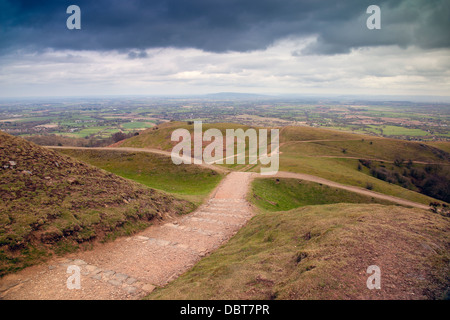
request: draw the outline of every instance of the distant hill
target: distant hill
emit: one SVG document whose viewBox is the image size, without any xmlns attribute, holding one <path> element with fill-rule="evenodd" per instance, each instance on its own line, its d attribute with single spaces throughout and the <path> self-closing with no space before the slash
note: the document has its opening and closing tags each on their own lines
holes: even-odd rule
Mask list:
<svg viewBox="0 0 450 320">
<path fill-rule="evenodd" d="M 52 253 L 62 253 L 76 249 L 92 240 L 105 240 L 119 235 L 133 232 L 150 224 L 154 219 L 161 219 L 170 215 L 187 213 L 193 208 L 193 204 L 120 177 L 56 152 L 49 150 L 17 137 L 12 136 L 0 131 L 0 276 L 35 263 L 43 259 Z"/>
<path fill-rule="evenodd" d="M 233 99 L 231 100 L 238 99 L 259 99 L 263 98 L 265 99 L 270 98 L 274 98 L 271 96 L 259 94 L 246 93 L 228 92 L 221 92 L 219 93 L 206 94 L 205 97 L 213 98 L 218 99 Z"/>
</svg>

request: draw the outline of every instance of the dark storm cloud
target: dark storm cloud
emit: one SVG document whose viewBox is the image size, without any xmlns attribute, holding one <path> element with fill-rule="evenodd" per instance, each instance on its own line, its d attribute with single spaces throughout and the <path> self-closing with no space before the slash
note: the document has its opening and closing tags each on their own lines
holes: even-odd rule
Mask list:
<svg viewBox="0 0 450 320">
<path fill-rule="evenodd" d="M 352 48 L 385 45 L 399 45 L 403 47 L 414 45 L 424 48 L 435 48 L 450 47 L 449 30 L 450 0 L 380 0 L 319 1 L 315 0 L 155 0 L 148 1 L 140 0 L 56 0 L 52 1 L 0 0 L 0 52 L 4 54 L 13 50 L 39 51 L 44 49 L 105 50 L 118 50 L 127 53 L 129 58 L 146 58 L 142 50 L 158 47 L 196 48 L 211 52 L 248 51 L 265 48 L 282 38 L 317 36 L 317 41 L 301 52 L 313 54 L 331 54 L 348 52 Z M 380 5 L 382 12 L 382 30 L 368 30 L 366 26 L 366 8 L 372 4 Z M 66 25 L 66 8 L 73 3 L 80 6 L 82 14 L 81 30 L 67 30 Z"/>
</svg>

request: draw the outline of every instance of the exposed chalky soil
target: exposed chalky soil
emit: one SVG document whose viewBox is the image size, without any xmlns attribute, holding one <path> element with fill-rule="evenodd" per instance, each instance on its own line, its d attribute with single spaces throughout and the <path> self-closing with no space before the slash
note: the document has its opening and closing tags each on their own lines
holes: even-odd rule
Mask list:
<svg viewBox="0 0 450 320">
<path fill-rule="evenodd" d="M 53 260 L 47 264 L 28 268 L 20 272 L 6 276 L 0 280 L 0 298 L 5 299 L 138 299 L 153 291 L 155 287 L 164 285 L 188 270 L 203 257 L 216 249 L 233 236 L 253 215 L 252 207 L 245 199 L 252 174 L 243 172 L 231 172 L 221 183 L 207 202 L 192 213 L 159 225 L 155 225 L 132 237 L 122 238 L 110 243 L 99 245 L 92 250 L 70 255 L 66 257 Z M 71 277 L 74 273 L 67 273 L 68 267 L 74 265 L 78 266 L 81 273 L 80 289 L 69 289 L 66 282 L 74 283 Z"/>
</svg>

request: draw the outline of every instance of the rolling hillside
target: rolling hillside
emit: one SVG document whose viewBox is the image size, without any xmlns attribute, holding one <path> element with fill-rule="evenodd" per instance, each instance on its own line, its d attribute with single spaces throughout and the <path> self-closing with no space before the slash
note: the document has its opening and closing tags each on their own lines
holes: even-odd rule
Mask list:
<svg viewBox="0 0 450 320">
<path fill-rule="evenodd" d="M 446 183 L 450 178 L 450 154 L 445 151 L 448 143 L 430 144 L 375 137 L 368 135 L 356 134 L 334 130 L 301 126 L 290 126 L 280 129 L 280 171 L 310 174 L 344 184 L 367 188 L 379 192 L 428 205 L 437 199 L 421 193 L 423 187 L 413 185 L 409 179 L 403 183 L 404 178 L 382 180 L 373 174 L 370 168 L 361 167 L 359 160 L 368 160 L 373 162 L 374 166 L 386 168 L 392 176 L 403 174 L 405 165 L 396 167 L 393 162 L 399 161 L 404 164 L 411 160 L 413 168 L 420 172 L 424 171 L 428 164 L 439 166 L 436 170 L 441 172 L 438 180 L 443 182 L 439 189 L 445 188 Z M 193 125 L 180 122 L 170 122 L 145 131 L 138 136 L 119 142 L 116 146 L 121 147 L 154 148 L 169 150 L 177 143 L 170 141 L 171 133 L 178 128 L 185 128 L 193 132 Z M 232 170 L 259 172 L 260 164 L 255 165 L 243 164 L 220 165 Z M 203 124 L 203 130 L 210 128 L 217 128 L 224 133 L 226 128 L 241 128 L 246 129 L 250 127 L 236 124 L 212 123 L 214 124 Z M 428 183 L 436 184 L 436 178 Z M 438 194 L 437 190 L 428 194 Z M 209 143 L 205 141 L 203 147 Z"/>
<path fill-rule="evenodd" d="M 167 285 L 157 288 L 147 299 L 440 299 L 448 297 L 450 225 L 447 217 L 421 209 L 398 206 L 384 200 L 317 183 L 291 178 L 271 177 L 254 179 L 248 198 L 257 213 L 229 242 L 201 260 L 186 273 Z M 52 253 L 64 253 L 91 246 L 91 240 L 105 240 L 121 234 L 130 234 L 151 224 L 158 218 L 192 211 L 210 193 L 223 177 L 221 172 L 198 166 L 175 166 L 166 152 L 162 155 L 136 151 L 129 148 L 154 148 L 167 151 L 171 149 L 170 135 L 181 123 L 168 123 L 116 144 L 117 149 L 71 149 L 51 151 L 14 137 L 1 133 L 1 187 L 2 225 L 0 243 L 1 273 L 6 274 L 43 260 Z M 384 139 L 377 139 L 320 129 L 298 127 L 289 130 L 281 147 L 279 170 L 310 174 L 344 184 L 366 187 L 370 183 L 375 191 L 426 204 L 435 199 L 372 176 L 368 167 L 357 165 L 368 158 L 387 169 L 399 163 L 394 152 L 403 147 L 402 155 L 414 155 L 421 148 L 425 151 L 410 168 L 425 166 L 418 161 L 447 164 L 446 153 L 441 149 Z M 382 271 L 382 291 L 366 289 L 366 270 L 369 265 L 378 265 Z M 219 204 L 220 213 L 206 212 L 208 218 L 195 218 L 187 231 L 205 233 L 217 217 L 225 214 Z M 226 166 L 235 170 L 258 171 L 258 166 Z M 226 129 L 229 124 L 210 124 L 202 127 Z M 169 242 L 154 241 L 157 247 L 159 242 L 165 249 Z M 183 124 L 187 128 L 192 129 L 193 125 Z M 180 228 L 177 223 L 171 228 Z"/>
<path fill-rule="evenodd" d="M 142 132 L 137 136 L 118 142 L 113 146 L 123 147 L 148 148 L 152 148 L 170 151 L 177 142 L 171 142 L 171 135 L 174 130 L 179 129 L 187 129 L 193 134 L 195 125 L 184 122 L 168 122 L 146 130 Z M 206 123 L 201 126 L 203 132 L 211 128 L 219 129 L 225 138 L 225 129 L 236 129 L 241 128 L 245 130 L 251 127 L 245 126 L 233 123 L 214 123 L 208 124 Z M 207 146 L 207 143 L 203 144 Z"/>
<path fill-rule="evenodd" d="M 302 126 L 288 126 L 280 129 L 280 143 L 286 152 L 295 153 L 304 156 L 324 156 L 350 158 L 348 157 L 363 158 L 371 158 L 392 161 L 399 158 L 421 162 L 440 163 L 449 163 L 450 155 L 447 151 L 449 148 L 450 142 L 423 143 L 376 137 L 368 135 L 356 134 L 335 130 Z M 121 147 L 152 148 L 170 151 L 176 143 L 170 141 L 172 132 L 176 129 L 187 129 L 193 133 L 194 125 L 183 122 L 168 122 L 144 131 L 137 136 L 118 142 L 115 146 Z M 245 130 L 252 127 L 232 123 L 203 123 L 203 132 L 211 128 L 218 128 L 225 137 L 225 129 L 236 129 L 241 128 Z M 205 141 L 204 145 L 209 144 Z"/>
<path fill-rule="evenodd" d="M 150 224 L 155 220 L 191 211 L 194 207 L 192 203 L 149 188 L 53 151 L 38 146 L 22 139 L 0 132 L 0 276 L 36 263 L 46 258 L 52 253 L 63 253 L 75 250 L 81 247 L 90 247 L 90 240 L 105 240 L 121 234 L 129 234 Z"/>
</svg>

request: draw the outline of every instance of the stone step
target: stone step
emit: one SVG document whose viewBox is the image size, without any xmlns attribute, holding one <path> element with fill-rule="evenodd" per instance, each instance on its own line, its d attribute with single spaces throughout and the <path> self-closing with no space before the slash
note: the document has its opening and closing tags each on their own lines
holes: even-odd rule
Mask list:
<svg viewBox="0 0 450 320">
<path fill-rule="evenodd" d="M 134 295 L 146 295 L 152 292 L 155 288 L 155 286 L 142 280 L 126 274 L 103 268 L 88 263 L 80 259 L 65 259 L 65 261 L 60 263 L 59 267 L 67 269 L 70 266 L 76 266 L 80 268 L 80 282 L 82 286 L 87 281 L 100 281 L 121 289 L 125 291 L 127 294 Z M 48 266 L 50 270 L 55 270 L 59 266 Z"/>
<path fill-rule="evenodd" d="M 250 211 L 248 209 L 244 208 L 238 208 L 234 207 L 230 208 L 222 208 L 212 207 L 208 206 L 208 207 L 201 208 L 200 211 L 205 211 L 221 213 L 228 213 L 246 215 L 250 215 Z"/>
<path fill-rule="evenodd" d="M 156 238 L 149 238 L 147 242 L 147 244 L 152 244 L 157 245 L 163 247 L 167 247 L 169 246 L 173 248 L 179 249 L 194 255 L 200 255 L 199 251 L 192 248 L 189 245 L 181 243 L 174 241 L 170 241 L 162 239 Z"/>
<path fill-rule="evenodd" d="M 213 198 L 208 201 L 208 203 L 245 203 L 248 202 L 244 199 L 225 199 Z"/>
<path fill-rule="evenodd" d="M 208 204 L 203 207 L 209 208 L 213 208 L 225 210 L 231 209 L 238 210 L 243 210 L 247 209 L 247 206 L 242 205 L 238 204 L 229 204 L 225 206 L 212 204 Z"/>
<path fill-rule="evenodd" d="M 167 223 L 162 226 L 162 227 L 167 228 L 173 228 L 184 231 L 189 232 L 197 233 L 200 234 L 214 237 L 223 238 L 224 236 L 223 232 L 218 231 L 214 231 L 201 228 L 175 224 L 171 223 Z"/>
<path fill-rule="evenodd" d="M 139 299 L 149 293 L 157 286 L 163 286 L 195 265 L 201 258 L 219 247 L 235 234 L 246 221 L 252 217 L 251 207 L 245 199 L 246 188 L 250 178 L 249 173 L 231 172 L 215 192 L 217 198 L 211 199 L 194 212 L 172 223 L 156 224 L 135 236 L 116 240 L 97 250 L 86 251 L 70 254 L 75 259 L 57 260 L 50 266 L 42 265 L 30 276 L 19 283 L 13 281 L 0 286 L 0 298 L 5 298 L 50 299 L 58 298 L 65 299 Z M 70 290 L 65 286 L 68 278 L 67 266 L 79 266 L 81 273 L 81 290 Z"/>
<path fill-rule="evenodd" d="M 205 219 L 200 219 L 193 217 L 185 217 L 187 218 L 180 221 L 180 225 L 190 228 L 196 228 L 212 233 L 212 234 L 217 233 L 228 234 L 233 230 L 235 230 L 239 228 L 231 225 L 221 224 L 211 220 L 209 221 Z"/>
<path fill-rule="evenodd" d="M 215 219 L 198 217 L 194 216 L 184 218 L 181 222 L 183 223 L 186 221 L 197 223 L 195 222 L 203 222 L 213 224 L 217 224 L 227 226 L 235 227 L 237 228 L 241 226 L 242 224 L 235 223 L 223 221 Z"/>
<path fill-rule="evenodd" d="M 193 237 L 192 233 L 186 231 L 179 228 L 174 227 L 170 228 L 160 228 L 156 230 L 152 230 L 152 232 L 148 234 L 148 237 L 144 237 L 140 236 L 134 238 L 137 241 L 142 241 L 144 244 L 151 237 L 160 239 L 168 241 L 172 243 L 178 243 L 181 247 L 186 246 L 200 253 L 205 251 L 209 249 L 209 248 L 222 240 L 222 238 L 204 234 L 197 233 Z M 146 236 L 145 232 L 143 235 Z"/>
<path fill-rule="evenodd" d="M 204 217 L 202 216 L 208 217 L 212 217 L 215 219 L 226 221 L 239 219 L 237 220 L 241 221 L 245 221 L 248 220 L 250 216 L 248 215 L 242 215 L 229 213 L 221 212 L 203 211 L 199 211 L 193 214 L 193 216 L 198 217 L 196 216 Z"/>
<path fill-rule="evenodd" d="M 191 250 L 185 245 L 165 240 L 149 238 L 147 241 L 128 241 L 120 250 L 120 252 L 115 252 L 109 257 L 107 261 L 102 261 L 96 265 L 112 270 L 130 275 L 137 279 L 143 279 L 145 282 L 160 286 L 166 283 L 171 276 L 176 272 L 181 271 L 185 272 L 189 266 L 198 261 L 201 257 L 205 253 Z M 125 255 L 131 251 L 134 255 Z"/>
</svg>

